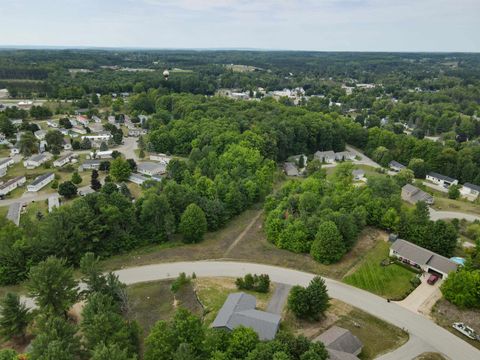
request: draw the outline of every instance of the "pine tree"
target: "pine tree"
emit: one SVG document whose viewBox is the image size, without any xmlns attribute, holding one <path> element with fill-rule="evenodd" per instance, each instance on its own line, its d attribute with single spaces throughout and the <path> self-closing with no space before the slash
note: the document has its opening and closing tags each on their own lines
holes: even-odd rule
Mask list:
<svg viewBox="0 0 480 360">
<path fill-rule="evenodd" d="M 97 170 L 93 169 L 95 170 L 92 170 L 91 179 L 91 188 L 96 191 L 100 190 L 101 186 L 101 184 L 99 180 L 98 179 L 99 175 Z"/>
<path fill-rule="evenodd" d="M 5 297 L 0 302 L 0 336 L 6 339 L 11 339 L 20 338 L 24 342 L 25 338 L 26 329 L 31 319 L 29 311 L 25 305 L 20 300 L 19 295 L 12 293 L 7 293 Z"/>
</svg>

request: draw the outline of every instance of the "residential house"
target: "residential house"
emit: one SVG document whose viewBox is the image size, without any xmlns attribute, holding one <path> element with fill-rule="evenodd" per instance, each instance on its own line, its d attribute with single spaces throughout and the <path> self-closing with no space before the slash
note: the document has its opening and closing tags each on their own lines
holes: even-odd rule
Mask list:
<svg viewBox="0 0 480 360">
<path fill-rule="evenodd" d="M 353 179 L 355 181 L 361 181 L 365 180 L 365 171 L 360 169 L 356 169 L 352 171 Z"/>
<path fill-rule="evenodd" d="M 48 198 L 48 212 L 52 212 L 54 208 L 58 208 L 60 207 L 60 203 L 59 196 L 57 195 L 53 195 Z"/>
<path fill-rule="evenodd" d="M 112 136 L 113 135 L 109 132 L 107 131 L 103 131 L 98 133 L 82 136 L 82 139 L 89 139 L 90 141 L 97 142 L 107 142 Z"/>
<path fill-rule="evenodd" d="M 36 192 L 38 191 L 48 184 L 53 181 L 55 177 L 55 173 L 45 173 L 35 178 L 33 182 L 31 184 L 27 185 L 27 191 L 32 192 Z"/>
<path fill-rule="evenodd" d="M 87 134 L 87 130 L 82 126 L 81 126 L 76 125 L 71 128 L 71 131 L 76 133 L 79 134 L 83 135 Z"/>
<path fill-rule="evenodd" d="M 477 199 L 480 193 L 480 186 L 478 185 L 473 184 L 469 183 L 465 183 L 460 189 L 460 192 L 462 196 L 467 198 L 472 201 L 473 201 Z"/>
<path fill-rule="evenodd" d="M 147 131 L 145 129 L 139 128 L 133 128 L 128 130 L 128 136 L 133 137 L 138 137 L 147 134 Z"/>
<path fill-rule="evenodd" d="M 85 196 L 89 194 L 95 193 L 95 191 L 89 186 L 83 186 L 85 187 L 78 188 L 78 192 L 77 192 L 79 196 Z"/>
<path fill-rule="evenodd" d="M 1 158 L 0 161 L 0 170 L 5 169 L 5 170 L 10 166 L 14 165 L 14 161 L 13 158 Z"/>
<path fill-rule="evenodd" d="M 61 167 L 68 163 L 69 163 L 74 159 L 76 155 L 73 153 L 70 152 L 65 154 L 64 155 L 53 161 L 53 166 L 56 167 Z"/>
<path fill-rule="evenodd" d="M 52 158 L 52 154 L 48 153 L 49 152 L 45 152 L 41 154 L 37 154 L 32 156 L 23 162 L 24 166 L 28 169 L 32 169 L 38 167 Z"/>
<path fill-rule="evenodd" d="M 285 162 L 283 166 L 285 174 L 288 176 L 299 176 L 300 174 L 300 173 L 295 163 L 289 162 Z"/>
<path fill-rule="evenodd" d="M 62 135 L 66 136 L 69 135 L 69 130 L 64 128 L 59 128 L 58 131 L 59 131 L 63 134 Z"/>
<path fill-rule="evenodd" d="M 82 171 L 96 169 L 94 170 L 98 170 L 100 167 L 101 160 L 97 159 L 94 159 L 90 160 L 85 160 L 79 168 Z"/>
<path fill-rule="evenodd" d="M 99 116 L 94 115 L 93 114 L 92 119 L 95 123 L 100 123 L 102 122 L 101 118 L 97 117 Z"/>
<path fill-rule="evenodd" d="M 335 155 L 335 160 L 338 161 L 354 160 L 355 158 L 355 154 L 349 151 L 343 151 L 341 152 L 336 152 Z"/>
<path fill-rule="evenodd" d="M 14 178 L 7 181 L 1 185 L 0 186 L 0 196 L 4 196 L 6 195 L 20 186 L 24 185 L 26 181 L 26 177 L 24 176 L 20 176 Z"/>
<path fill-rule="evenodd" d="M 314 154 L 314 158 L 318 160 L 323 163 L 334 163 L 335 161 L 335 154 L 334 152 L 330 150 L 331 151 L 318 151 Z"/>
<path fill-rule="evenodd" d="M 84 126 L 88 126 L 89 122 L 88 118 L 82 115 L 77 115 L 76 118 L 77 122 L 82 125 Z"/>
<path fill-rule="evenodd" d="M 414 186 L 410 184 L 407 184 L 402 187 L 401 194 L 401 199 L 412 204 L 416 204 L 417 202 L 422 201 L 431 206 L 434 202 L 434 198 L 433 196 Z"/>
<path fill-rule="evenodd" d="M 334 325 L 317 337 L 314 341 L 323 343 L 329 355 L 329 360 L 359 360 L 358 356 L 361 352 L 363 348 L 363 343 L 354 335 L 348 330 Z"/>
<path fill-rule="evenodd" d="M 136 184 L 141 185 L 146 181 L 149 180 L 149 179 L 139 174 L 133 173 L 132 173 L 129 178 L 129 182 L 130 181 Z"/>
<path fill-rule="evenodd" d="M 406 168 L 406 166 L 396 161 L 392 161 L 389 163 L 389 167 L 392 171 L 396 172 L 400 172 L 399 171 Z"/>
<path fill-rule="evenodd" d="M 289 161 L 293 162 L 298 165 L 301 163 L 301 159 L 303 159 L 303 167 L 306 167 L 308 160 L 306 155 L 302 154 L 298 155 L 295 155 L 288 158 L 288 162 Z"/>
<path fill-rule="evenodd" d="M 148 162 L 141 162 L 137 163 L 137 172 L 138 172 L 145 175 L 151 176 L 159 174 L 162 174 L 166 172 L 166 166 L 164 163 Z"/>
<path fill-rule="evenodd" d="M 390 256 L 395 257 L 404 263 L 420 269 L 425 272 L 435 274 L 445 279 L 451 272 L 455 272 L 458 268 L 458 264 L 443 256 L 426 249 L 402 239 L 398 239 L 390 246 Z"/>
<path fill-rule="evenodd" d="M 168 164 L 172 158 L 172 157 L 162 153 L 151 153 L 149 157 L 150 160 L 155 161 L 161 162 L 165 164 Z"/>
<path fill-rule="evenodd" d="M 6 175 L 7 171 L 7 169 L 5 168 L 1 168 L 0 171 L 0 178 Z"/>
<path fill-rule="evenodd" d="M 45 140 L 41 140 L 39 143 L 39 153 L 44 153 L 46 151 L 48 144 Z"/>
<path fill-rule="evenodd" d="M 456 185 L 458 184 L 458 180 L 452 178 L 444 175 L 433 172 L 429 172 L 426 176 L 426 179 L 436 184 L 444 187 L 447 188 L 452 185 Z"/>
<path fill-rule="evenodd" d="M 90 152 L 90 156 L 93 160 L 93 158 L 100 159 L 107 159 L 112 158 L 112 155 L 113 151 L 111 150 L 104 150 L 106 151 L 102 151 Z"/>
<path fill-rule="evenodd" d="M 43 130 L 38 130 L 34 132 L 35 137 L 39 140 L 44 140 L 46 135 L 47 131 Z"/>
<path fill-rule="evenodd" d="M 255 309 L 256 305 L 256 297 L 242 292 L 230 294 L 217 315 L 211 326 L 215 328 L 231 330 L 241 326 L 252 328 L 258 335 L 260 340 L 270 340 L 274 339 L 279 327 L 281 318 L 279 315 L 257 310 Z"/>
<path fill-rule="evenodd" d="M 6 218 L 11 221 L 16 225 L 19 226 L 21 212 L 22 208 L 22 204 L 18 202 L 17 202 L 15 203 L 14 203 L 9 206 Z"/>
<path fill-rule="evenodd" d="M 12 119 L 10 120 L 13 125 L 16 126 L 21 126 L 23 124 L 23 120 L 21 119 Z"/>
</svg>

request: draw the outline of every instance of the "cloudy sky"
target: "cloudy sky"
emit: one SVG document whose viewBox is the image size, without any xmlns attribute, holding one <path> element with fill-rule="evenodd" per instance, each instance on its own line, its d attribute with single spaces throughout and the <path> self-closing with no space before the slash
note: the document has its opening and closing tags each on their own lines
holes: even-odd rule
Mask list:
<svg viewBox="0 0 480 360">
<path fill-rule="evenodd" d="M 0 45 L 69 46 L 178 48 L 242 48 L 339 51 L 459 51 L 480 52 L 480 0 L 0 0 Z"/>
</svg>

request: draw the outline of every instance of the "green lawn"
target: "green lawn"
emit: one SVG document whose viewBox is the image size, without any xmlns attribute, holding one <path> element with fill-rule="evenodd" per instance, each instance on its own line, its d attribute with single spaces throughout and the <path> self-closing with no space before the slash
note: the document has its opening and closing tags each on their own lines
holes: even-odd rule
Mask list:
<svg viewBox="0 0 480 360">
<path fill-rule="evenodd" d="M 438 353 L 428 352 L 429 353 L 425 353 L 421 354 L 413 360 L 447 360 L 442 355 Z"/>
<path fill-rule="evenodd" d="M 358 268 L 351 274 L 346 276 L 343 280 L 346 283 L 366 290 L 386 298 L 397 299 L 402 298 L 412 286 L 410 281 L 415 275 L 415 273 L 399 265 L 393 264 L 386 266 L 381 266 L 381 262 L 388 257 L 389 247 L 388 243 L 384 242 L 378 242 L 374 248 L 364 259 Z"/>
<path fill-rule="evenodd" d="M 435 202 L 433 206 L 434 209 L 444 211 L 453 211 L 469 213 L 480 215 L 480 205 L 475 202 L 471 202 L 465 199 L 460 199 L 456 200 L 435 196 Z"/>
</svg>

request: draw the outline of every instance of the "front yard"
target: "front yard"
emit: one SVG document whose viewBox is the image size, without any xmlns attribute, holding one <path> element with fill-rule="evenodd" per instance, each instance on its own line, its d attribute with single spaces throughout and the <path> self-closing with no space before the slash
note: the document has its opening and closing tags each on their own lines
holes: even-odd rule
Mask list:
<svg viewBox="0 0 480 360">
<path fill-rule="evenodd" d="M 365 258 L 357 268 L 350 274 L 344 277 L 343 281 L 348 284 L 355 286 L 381 296 L 388 299 L 402 299 L 412 288 L 411 280 L 416 276 L 415 272 L 396 264 L 391 264 L 387 266 L 382 266 L 381 262 L 389 256 L 389 244 L 385 242 L 378 242 L 375 247 Z"/>
</svg>

